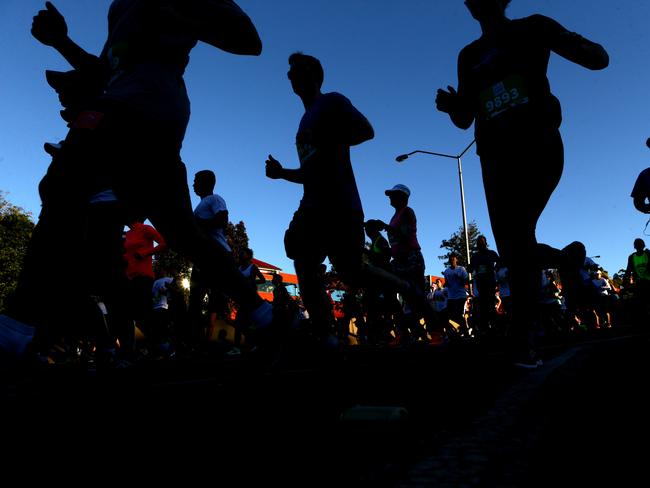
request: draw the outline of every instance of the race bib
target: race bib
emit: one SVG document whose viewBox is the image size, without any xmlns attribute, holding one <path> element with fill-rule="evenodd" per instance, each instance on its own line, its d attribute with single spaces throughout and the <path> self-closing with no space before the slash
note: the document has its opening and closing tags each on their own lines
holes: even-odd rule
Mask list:
<svg viewBox="0 0 650 488">
<path fill-rule="evenodd" d="M 481 110 L 485 118 L 489 120 L 517 106 L 529 103 L 529 96 L 524 81 L 520 75 L 512 75 L 482 91 L 480 95 Z"/>
</svg>

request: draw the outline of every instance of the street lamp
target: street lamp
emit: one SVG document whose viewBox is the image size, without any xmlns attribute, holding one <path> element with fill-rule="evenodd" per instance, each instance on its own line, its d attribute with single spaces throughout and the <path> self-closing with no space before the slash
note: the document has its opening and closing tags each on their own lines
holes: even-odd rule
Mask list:
<svg viewBox="0 0 650 488">
<path fill-rule="evenodd" d="M 470 255 L 469 240 L 467 222 L 465 204 L 464 189 L 461 158 L 472 146 L 476 142 L 473 140 L 459 155 L 453 155 L 421 150 L 416 150 L 396 157 L 396 161 L 400 163 L 404 161 L 414 154 L 419 153 L 427 154 L 435 156 L 453 159 L 457 161 L 460 188 L 461 204 L 464 234 L 465 238 L 467 264 L 470 265 Z"/>
</svg>

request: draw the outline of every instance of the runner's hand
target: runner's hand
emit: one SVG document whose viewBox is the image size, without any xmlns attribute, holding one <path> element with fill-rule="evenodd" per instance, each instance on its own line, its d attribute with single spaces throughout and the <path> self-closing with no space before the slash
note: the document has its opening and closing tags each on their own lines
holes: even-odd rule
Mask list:
<svg viewBox="0 0 650 488">
<path fill-rule="evenodd" d="M 283 167 L 280 162 L 275 159 L 271 154 L 266 161 L 266 176 L 272 179 L 277 179 L 281 177 L 280 174 Z"/>
<path fill-rule="evenodd" d="M 437 109 L 442 112 L 449 114 L 456 111 L 459 104 L 459 97 L 457 91 L 451 86 L 447 86 L 448 91 L 438 88 L 435 101 Z"/>
<path fill-rule="evenodd" d="M 45 3 L 46 9 L 39 11 L 37 15 L 33 17 L 31 32 L 34 37 L 43 44 L 49 46 L 55 46 L 65 40 L 68 34 L 68 30 L 66 22 L 63 16 L 50 1 Z"/>
</svg>

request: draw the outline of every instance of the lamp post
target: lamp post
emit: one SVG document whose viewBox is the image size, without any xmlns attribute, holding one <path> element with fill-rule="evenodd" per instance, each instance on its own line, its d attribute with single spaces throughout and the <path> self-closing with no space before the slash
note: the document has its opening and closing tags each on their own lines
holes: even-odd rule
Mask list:
<svg viewBox="0 0 650 488">
<path fill-rule="evenodd" d="M 473 140 L 459 155 L 453 155 L 422 150 L 415 150 L 411 152 L 397 156 L 395 160 L 399 163 L 404 161 L 414 154 L 420 153 L 457 160 L 460 190 L 463 225 L 465 240 L 467 264 L 470 265 L 470 254 L 468 230 L 465 205 L 464 186 L 463 182 L 462 165 L 461 159 L 464 155 L 472 146 L 476 142 Z"/>
</svg>

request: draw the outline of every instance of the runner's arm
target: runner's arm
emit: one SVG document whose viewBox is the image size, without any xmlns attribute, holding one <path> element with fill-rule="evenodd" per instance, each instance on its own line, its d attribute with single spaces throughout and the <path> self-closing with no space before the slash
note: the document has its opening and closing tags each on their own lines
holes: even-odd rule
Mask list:
<svg viewBox="0 0 650 488">
<path fill-rule="evenodd" d="M 643 213 L 650 213 L 650 203 L 647 203 L 645 198 L 641 196 L 635 196 L 633 201 L 634 207 L 638 210 Z"/>
<path fill-rule="evenodd" d="M 631 195 L 633 199 L 634 207 L 641 212 L 646 213 L 650 213 L 650 203 L 647 202 L 650 200 L 650 190 L 649 186 L 650 178 L 650 167 L 640 173 L 634 185 Z"/>
<path fill-rule="evenodd" d="M 266 161 L 266 176 L 272 179 L 283 179 L 287 181 L 300 184 L 304 184 L 303 172 L 301 168 L 295 169 L 288 169 L 283 167 L 280 162 L 275 159 L 271 154 Z"/>
<path fill-rule="evenodd" d="M 355 124 L 350 127 L 348 134 L 348 139 L 347 141 L 350 146 L 354 146 L 374 138 L 374 130 L 372 126 L 368 120 L 361 114 L 362 119 L 359 119 Z"/>
<path fill-rule="evenodd" d="M 345 130 L 344 137 L 345 143 L 352 147 L 374 138 L 374 129 L 366 117 L 357 109 L 352 104 L 348 99 L 342 99 L 342 110 L 344 114 L 345 122 Z"/>
<path fill-rule="evenodd" d="M 262 284 L 266 283 L 266 279 L 259 269 L 256 265 L 253 265 L 253 271 L 255 278 L 255 283 L 258 284 Z"/>
<path fill-rule="evenodd" d="M 203 218 L 195 217 L 196 221 L 200 228 L 207 232 L 217 229 L 225 229 L 228 223 L 229 217 L 229 212 L 226 210 L 219 210 L 213 217 L 207 218 Z"/>
<path fill-rule="evenodd" d="M 448 114 L 453 124 L 457 127 L 464 130 L 470 128 L 474 121 L 475 117 L 467 100 L 468 93 L 467 82 L 464 72 L 464 57 L 462 50 L 458 58 L 458 92 L 452 86 L 448 86 L 446 90 L 442 89 L 438 89 L 436 97 L 436 108 L 440 111 Z"/>
<path fill-rule="evenodd" d="M 171 14 L 181 29 L 191 33 L 204 42 L 230 53 L 241 55 L 259 55 L 262 51 L 262 43 L 256 28 L 247 14 L 233 0 L 169 0 L 163 2 L 166 13 Z"/>
<path fill-rule="evenodd" d="M 532 16 L 541 23 L 544 32 L 550 33 L 549 40 L 549 46 L 552 51 L 570 61 L 591 70 L 601 70 L 605 68 L 609 65 L 609 56 L 603 46 L 599 44 L 589 40 L 574 32 L 569 31 L 553 19 L 540 15 Z"/>
<path fill-rule="evenodd" d="M 101 63 L 98 57 L 87 52 L 70 39 L 66 22 L 64 17 L 51 2 L 45 2 L 46 9 L 40 11 L 33 18 L 31 32 L 34 38 L 43 44 L 54 48 L 64 57 L 72 67 L 78 70 L 90 70 L 92 71 L 100 69 Z"/>
<path fill-rule="evenodd" d="M 628 260 L 624 276 L 624 280 L 628 281 L 629 283 L 630 278 L 634 277 L 634 271 L 633 254 L 629 256 L 628 255 Z"/>
</svg>

